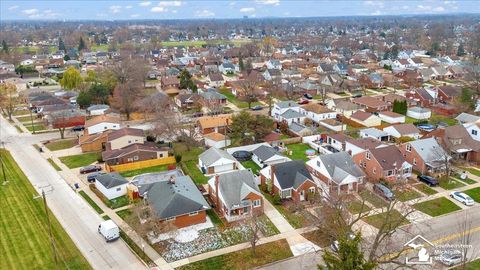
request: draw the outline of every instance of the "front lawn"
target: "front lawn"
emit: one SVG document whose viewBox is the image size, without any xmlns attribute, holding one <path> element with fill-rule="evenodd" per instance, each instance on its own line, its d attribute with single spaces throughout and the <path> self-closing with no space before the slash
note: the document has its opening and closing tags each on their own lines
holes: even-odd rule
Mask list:
<svg viewBox="0 0 480 270">
<path fill-rule="evenodd" d="M 419 203 L 413 205 L 414 208 L 429 215 L 434 217 L 456 211 L 462 209 L 454 203 L 448 199 L 444 197 L 439 198 Z"/>
<path fill-rule="evenodd" d="M 451 117 L 448 117 L 434 113 L 432 111 L 431 119 L 430 117 L 429 122 L 435 125 L 439 123 L 439 122 L 443 122 L 450 126 L 456 125 L 458 123 L 456 119 Z"/>
<path fill-rule="evenodd" d="M 413 190 L 409 190 L 401 191 L 395 190 L 394 193 L 395 197 L 400 201 L 404 202 L 422 197 L 423 196 L 419 193 Z"/>
<path fill-rule="evenodd" d="M 308 161 L 309 159 L 306 154 L 305 151 L 311 149 L 313 149 L 308 145 L 300 143 L 296 143 L 298 144 L 290 144 L 286 146 L 288 150 L 287 151 L 287 156 L 293 160 L 301 160 Z M 288 151 L 292 151 L 292 155 L 288 155 Z"/>
<path fill-rule="evenodd" d="M 155 166 L 144 168 L 122 172 L 118 173 L 124 177 L 131 177 L 142 174 L 147 173 L 151 173 L 158 172 L 167 171 L 169 165 L 159 165 Z"/>
<path fill-rule="evenodd" d="M 254 255 L 251 248 L 250 248 L 222 255 L 191 263 L 187 265 L 178 268 L 176 269 L 187 270 L 214 269 L 219 270 L 226 269 L 224 270 L 237 269 L 249 269 L 267 264 L 273 262 L 289 258 L 293 256 L 288 243 L 285 239 L 276 241 L 257 246 Z"/>
<path fill-rule="evenodd" d="M 463 170 L 467 171 L 476 176 L 480 177 L 480 170 L 473 168 L 462 167 Z"/>
<path fill-rule="evenodd" d="M 173 146 L 174 153 L 182 156 L 182 161 L 187 161 L 194 160 L 198 161 L 198 156 L 206 150 L 204 148 L 196 147 L 192 147 L 189 151 L 186 145 L 182 143 L 174 143 Z"/>
<path fill-rule="evenodd" d="M 465 268 L 464 268 L 461 266 L 459 266 L 452 269 L 455 270 L 476 270 L 480 269 L 480 259 L 477 259 L 470 262 L 467 262 Z"/>
<path fill-rule="evenodd" d="M 76 168 L 86 166 L 91 164 L 95 162 L 100 158 L 100 154 L 98 153 L 87 153 L 83 154 L 61 157 L 59 158 L 69 169 Z"/>
<path fill-rule="evenodd" d="M 439 179 L 439 186 L 444 189 L 449 190 L 456 189 L 465 186 L 465 184 L 461 183 L 461 182 L 454 179 L 455 178 L 446 179 L 442 178 L 444 179 Z"/>
<path fill-rule="evenodd" d="M 361 191 L 359 194 L 362 198 L 372 204 L 374 207 L 379 208 L 385 207 L 389 204 L 387 202 L 375 194 L 367 190 L 363 190 L 365 191 Z"/>
<path fill-rule="evenodd" d="M 126 209 L 118 211 L 116 213 L 121 219 L 126 220 L 126 219 L 130 214 L 131 216 L 132 211 L 129 209 Z"/>
<path fill-rule="evenodd" d="M 479 202 L 480 202 L 480 187 L 478 187 L 467 190 L 466 190 L 462 192 L 470 196 L 474 201 Z"/>
<path fill-rule="evenodd" d="M 77 139 L 64 139 L 66 140 L 61 140 L 53 141 L 46 143 L 45 146 L 51 151 L 55 151 L 72 148 L 73 147 L 77 145 Z"/>
<path fill-rule="evenodd" d="M 273 196 L 267 193 L 266 194 L 263 190 L 261 191 L 264 196 L 277 210 L 289 223 L 292 227 L 296 229 L 308 226 L 311 223 L 301 211 L 292 212 L 285 206 L 281 204 L 279 205 L 274 204 L 273 200 Z"/>
<path fill-rule="evenodd" d="M 223 89 L 219 92 L 224 95 L 225 95 L 228 101 L 238 107 L 238 108 L 243 109 L 248 108 L 248 102 L 242 101 L 240 100 L 227 89 Z M 252 102 L 251 104 L 251 108 L 252 107 L 259 105 L 263 105 L 259 102 Z"/>
<path fill-rule="evenodd" d="M 131 202 L 130 201 L 127 195 L 125 195 L 114 199 L 112 199 L 107 202 L 106 203 L 107 206 L 112 209 L 116 209 L 127 205 Z"/>
<path fill-rule="evenodd" d="M 52 168 L 53 166 L 55 170 L 60 171 L 61 171 L 61 168 L 50 158 L 47 159 L 47 160 L 52 166 Z"/>
<path fill-rule="evenodd" d="M 353 214 L 365 213 L 366 212 L 370 211 L 371 209 L 368 205 L 357 200 L 350 201 L 347 205 L 348 210 Z"/>
<path fill-rule="evenodd" d="M 80 191 L 79 193 L 94 210 L 99 214 L 103 214 L 105 212 L 87 195 L 84 191 Z"/>
<path fill-rule="evenodd" d="M 24 115 L 30 114 L 30 111 L 28 110 L 14 110 L 12 114 L 13 116 Z"/>
<path fill-rule="evenodd" d="M 196 184 L 205 184 L 207 183 L 209 178 L 203 174 L 197 166 L 197 160 L 189 160 L 191 161 L 182 162 L 182 170 L 183 170 L 185 174 L 189 175 Z"/>
<path fill-rule="evenodd" d="M 44 124 L 40 123 L 34 123 L 33 127 L 32 125 L 30 125 L 24 124 L 25 128 L 31 132 L 33 132 L 33 130 L 37 131 L 41 131 L 46 130 L 46 128 Z"/>
<path fill-rule="evenodd" d="M 247 161 L 242 161 L 241 164 L 247 169 L 252 169 L 250 170 L 254 173 L 252 174 L 258 175 L 258 174 L 261 169 L 256 163 L 251 160 Z"/>
<path fill-rule="evenodd" d="M 422 183 L 421 183 L 414 185 L 414 187 L 423 193 L 427 195 L 432 195 L 438 193 L 437 191 L 426 185 Z"/>
<path fill-rule="evenodd" d="M 1 256 L 0 265 L 0 269 L 56 269 L 52 253 L 48 228 L 43 201 L 41 198 L 34 199 L 32 198 L 39 195 L 33 187 L 8 151 L 4 150 L 0 150 L 5 170 L 6 177 L 11 182 L 4 186 L 0 186 L 0 195 L 2 202 L 2 207 L 0 211 L 0 252 Z M 59 268 L 68 269 L 91 269 L 91 267 L 52 213 L 50 211 L 49 216 L 52 225 L 53 236 L 59 260 Z M 0 175 L 2 170 L 0 165 Z"/>
<path fill-rule="evenodd" d="M 31 117 L 29 116 L 23 116 L 19 117 L 15 117 L 19 122 L 26 123 L 31 123 L 33 119 L 34 124 L 35 122 L 39 122 L 43 121 L 39 118 L 34 117 L 36 116 Z"/>
<path fill-rule="evenodd" d="M 380 228 L 383 224 L 388 223 L 393 225 L 393 226 L 399 222 L 400 222 L 400 226 L 405 225 L 410 223 L 401 213 L 394 209 L 390 211 L 377 214 L 369 216 L 364 218 L 364 221 L 373 226 L 377 228 Z"/>
<path fill-rule="evenodd" d="M 302 234 L 303 237 L 320 247 L 324 248 L 330 245 L 332 240 L 332 236 L 328 235 L 325 231 L 321 230 L 316 230 Z"/>
</svg>

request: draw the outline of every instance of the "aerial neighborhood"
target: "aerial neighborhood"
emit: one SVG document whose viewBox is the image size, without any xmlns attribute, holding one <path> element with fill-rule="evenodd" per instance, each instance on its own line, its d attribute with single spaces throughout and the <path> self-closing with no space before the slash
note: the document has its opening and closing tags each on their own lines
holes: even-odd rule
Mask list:
<svg viewBox="0 0 480 270">
<path fill-rule="evenodd" d="M 28 177 L 36 172 L 25 168 L 39 166 L 53 187 L 45 203 L 54 204 L 59 192 L 91 216 L 93 233 L 81 237 L 101 237 L 101 244 L 129 246 L 128 253 L 135 252 L 133 260 L 152 269 L 248 269 L 270 264 L 273 269 L 284 269 L 274 262 L 314 256 L 328 266 L 345 260 L 342 247 L 352 241 L 367 255 L 366 263 L 382 269 L 405 262 L 404 244 L 417 234 L 434 242 L 439 238 L 458 234 L 454 221 L 470 215 L 480 202 L 480 135 L 479 48 L 480 27 L 478 16 L 470 15 L 463 18 L 451 15 L 440 20 L 420 16 L 411 21 L 402 17 L 379 20 L 364 18 L 288 20 L 242 18 L 226 24 L 216 21 L 157 24 L 153 21 L 117 22 L 66 23 L 60 27 L 46 22 L 32 28 L 11 22 L 1 26 L 3 42 L 0 57 L 0 106 L 2 110 L 2 141 Z M 471 258 L 461 260 L 451 254 L 432 261 L 436 270 L 474 260 L 476 255 L 468 253 Z M 46 186 L 30 180 L 41 196 Z M 60 212 L 53 212 L 63 227 L 67 226 Z M 175 7 L 177 1 L 168 1 L 160 8 Z M 398 252 L 398 256 L 387 262 L 382 259 Z M 77 243 L 75 232 L 66 231 Z M 432 230 L 443 231 L 446 235 L 434 234 Z M 361 249 L 359 242 L 373 248 Z"/>
</svg>

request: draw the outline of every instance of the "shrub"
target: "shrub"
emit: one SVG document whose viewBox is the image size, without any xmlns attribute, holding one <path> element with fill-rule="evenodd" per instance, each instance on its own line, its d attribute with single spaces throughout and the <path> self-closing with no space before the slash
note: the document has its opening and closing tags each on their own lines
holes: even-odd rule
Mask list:
<svg viewBox="0 0 480 270">
<path fill-rule="evenodd" d="M 279 194 L 275 194 L 273 198 L 273 201 L 274 205 L 280 205 L 281 203 L 281 199 Z"/>
<path fill-rule="evenodd" d="M 176 163 L 180 163 L 182 159 L 182 156 L 180 154 L 176 154 L 175 157 Z"/>
</svg>

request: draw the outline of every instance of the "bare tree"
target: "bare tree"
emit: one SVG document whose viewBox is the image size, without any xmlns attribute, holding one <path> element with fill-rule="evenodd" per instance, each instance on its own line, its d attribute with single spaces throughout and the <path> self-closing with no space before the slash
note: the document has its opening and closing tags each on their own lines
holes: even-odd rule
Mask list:
<svg viewBox="0 0 480 270">
<path fill-rule="evenodd" d="M 53 112 L 48 116 L 50 117 L 53 128 L 54 128 L 58 129 L 62 140 L 65 138 L 65 129 L 72 126 L 71 118 L 73 111 L 68 109 L 66 110 L 62 110 L 54 112 Z"/>
<path fill-rule="evenodd" d="M 247 238 L 248 240 L 251 245 L 252 251 L 252 253 L 255 257 L 256 253 L 256 246 L 260 238 L 259 234 L 260 232 L 260 224 L 258 215 L 256 213 L 252 213 L 250 217 L 249 217 L 244 220 L 244 225 L 246 226 L 247 232 L 246 230 Z"/>
<path fill-rule="evenodd" d="M 257 95 L 256 95 L 258 90 L 257 87 L 259 84 L 259 80 L 257 75 L 255 71 L 251 71 L 248 75 L 246 74 L 245 73 L 245 78 L 239 82 L 239 84 L 243 90 L 245 95 L 246 101 L 248 104 L 248 108 L 251 108 L 251 104 L 257 100 Z"/>
<path fill-rule="evenodd" d="M 12 120 L 12 115 L 16 105 L 18 102 L 16 87 L 14 84 L 8 83 L 1 83 L 0 86 L 0 109 L 5 113 L 8 115 L 9 120 Z"/>
<path fill-rule="evenodd" d="M 470 217 L 466 211 L 462 212 L 463 218 L 459 220 L 458 224 L 458 228 L 460 236 L 459 241 L 460 241 L 461 249 L 460 251 L 462 255 L 462 264 L 456 269 L 467 269 L 467 263 L 475 257 L 475 252 L 474 248 L 472 244 L 473 240 L 473 236 L 471 231 L 473 227 L 473 221 Z"/>
<path fill-rule="evenodd" d="M 176 229 L 176 228 L 172 221 L 162 221 L 159 217 L 157 213 L 154 208 L 145 201 L 141 201 L 134 204 L 130 209 L 131 213 L 126 219 L 127 223 L 137 232 L 143 237 L 153 236 L 157 236 L 160 234 L 170 232 Z"/>
</svg>

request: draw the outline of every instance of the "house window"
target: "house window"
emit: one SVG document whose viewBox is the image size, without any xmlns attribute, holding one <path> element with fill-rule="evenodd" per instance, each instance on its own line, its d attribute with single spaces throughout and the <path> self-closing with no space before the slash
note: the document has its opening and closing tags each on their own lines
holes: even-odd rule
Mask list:
<svg viewBox="0 0 480 270">
<path fill-rule="evenodd" d="M 159 156 L 161 158 L 163 158 L 163 153 L 160 153 Z"/>
<path fill-rule="evenodd" d="M 411 152 L 412 147 L 411 144 L 407 144 L 406 146 L 406 150 L 407 152 Z"/>
<path fill-rule="evenodd" d="M 139 160 L 139 157 L 138 156 L 134 156 L 133 159 L 134 161 Z"/>
<path fill-rule="evenodd" d="M 121 188 L 119 187 L 115 189 L 117 190 L 115 191 L 121 191 Z"/>
<path fill-rule="evenodd" d="M 369 160 L 371 159 L 371 154 L 368 150 L 366 153 L 366 159 Z"/>
<path fill-rule="evenodd" d="M 475 135 L 476 136 L 478 132 L 477 130 L 472 129 L 472 132 L 471 130 L 472 135 Z"/>
<path fill-rule="evenodd" d="M 417 162 L 415 157 L 413 160 L 413 164 L 416 165 L 417 165 Z"/>
<path fill-rule="evenodd" d="M 127 160 L 128 162 L 132 162 L 134 160 L 132 158 L 128 158 Z"/>
<path fill-rule="evenodd" d="M 243 210 L 243 214 L 248 214 L 249 210 L 249 207 L 244 207 Z"/>
<path fill-rule="evenodd" d="M 311 187 L 307 190 L 311 193 L 315 193 L 315 187 Z"/>
<path fill-rule="evenodd" d="M 108 127 L 104 126 L 104 130 L 108 129 L 106 128 Z"/>
<path fill-rule="evenodd" d="M 130 144 L 131 142 L 129 139 L 128 143 Z"/>
<path fill-rule="evenodd" d="M 198 215 L 198 211 L 194 211 L 194 212 L 189 213 L 189 216 L 193 216 Z"/>
<path fill-rule="evenodd" d="M 253 207 L 260 207 L 261 205 L 261 201 L 259 200 L 254 200 L 253 203 Z"/>
<path fill-rule="evenodd" d="M 291 198 L 291 196 L 292 190 L 290 189 L 286 190 L 282 190 L 281 193 L 281 197 L 284 198 Z"/>
<path fill-rule="evenodd" d="M 374 167 L 372 171 L 373 171 L 373 174 L 376 174 L 376 167 Z"/>
<path fill-rule="evenodd" d="M 387 170 L 387 176 L 391 176 L 395 173 L 394 172 L 393 170 L 389 170 L 388 172 Z"/>
</svg>

